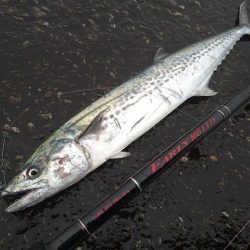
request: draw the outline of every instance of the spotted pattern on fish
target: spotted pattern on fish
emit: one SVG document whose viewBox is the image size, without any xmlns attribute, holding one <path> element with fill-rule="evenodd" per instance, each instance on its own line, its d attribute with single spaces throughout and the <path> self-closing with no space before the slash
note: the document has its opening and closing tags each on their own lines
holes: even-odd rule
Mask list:
<svg viewBox="0 0 250 250">
<path fill-rule="evenodd" d="M 180 75 L 186 76 L 190 69 L 194 69 L 198 70 L 203 60 L 208 58 L 214 62 L 219 61 L 212 70 L 213 72 L 225 57 L 240 38 L 242 34 L 240 31 L 243 27 L 237 27 L 214 38 L 209 39 L 203 42 L 192 45 L 168 57 L 162 59 L 143 72 L 112 91 L 91 105 L 82 112 L 77 115 L 65 124 L 58 130 L 43 144 L 38 148 L 33 158 L 39 158 L 38 154 L 44 154 L 49 144 L 56 142 L 58 138 L 67 138 L 72 139 L 84 134 L 83 132 L 87 129 L 89 125 L 95 118 L 98 114 L 114 103 L 117 103 L 119 109 L 117 109 L 111 118 L 104 116 L 102 120 L 108 122 L 116 117 L 119 121 L 118 117 L 128 108 L 138 101 L 137 95 L 144 93 L 152 98 L 159 98 L 169 106 L 170 106 L 173 98 L 180 98 L 184 92 L 179 83 Z M 214 54 L 214 51 L 223 49 L 226 51 L 223 57 L 218 59 Z M 163 88 L 171 90 L 168 94 Z M 231 43 L 230 47 L 228 49 L 228 43 Z M 131 100 L 133 103 L 129 104 Z M 193 76 L 195 71 L 193 70 Z"/>
</svg>

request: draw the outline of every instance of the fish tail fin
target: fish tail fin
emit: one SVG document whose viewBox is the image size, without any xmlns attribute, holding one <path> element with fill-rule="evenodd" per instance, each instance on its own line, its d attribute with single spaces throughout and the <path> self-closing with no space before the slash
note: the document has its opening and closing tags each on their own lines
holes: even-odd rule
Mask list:
<svg viewBox="0 0 250 250">
<path fill-rule="evenodd" d="M 247 3 L 248 1 L 246 0 L 245 1 L 244 0 L 240 6 L 239 15 L 239 25 L 245 27 L 245 30 L 246 34 L 250 34 L 250 25 L 248 13 L 247 8 Z"/>
</svg>

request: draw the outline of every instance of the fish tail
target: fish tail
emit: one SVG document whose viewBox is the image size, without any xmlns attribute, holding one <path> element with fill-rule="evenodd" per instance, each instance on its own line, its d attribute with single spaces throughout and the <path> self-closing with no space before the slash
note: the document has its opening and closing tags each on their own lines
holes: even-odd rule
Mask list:
<svg viewBox="0 0 250 250">
<path fill-rule="evenodd" d="M 245 1 L 244 0 L 240 6 L 239 15 L 239 25 L 243 27 L 245 27 L 245 32 L 246 34 L 250 34 L 250 24 L 248 14 L 247 7 L 247 3 L 248 1 L 246 0 Z"/>
</svg>

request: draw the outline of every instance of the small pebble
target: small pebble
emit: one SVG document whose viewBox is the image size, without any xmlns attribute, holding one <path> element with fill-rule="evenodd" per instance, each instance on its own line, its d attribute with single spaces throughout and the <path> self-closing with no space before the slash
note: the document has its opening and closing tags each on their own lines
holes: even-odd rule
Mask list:
<svg viewBox="0 0 250 250">
<path fill-rule="evenodd" d="M 63 102 L 66 103 L 71 104 L 72 103 L 71 100 L 67 99 L 64 99 Z"/>
<path fill-rule="evenodd" d="M 215 155 L 211 155 L 210 158 L 211 160 L 215 162 L 219 160 L 218 159 Z"/>
<path fill-rule="evenodd" d="M 16 155 L 15 159 L 18 161 L 19 161 L 23 160 L 23 156 L 21 155 Z"/>
<path fill-rule="evenodd" d="M 34 128 L 36 126 L 31 122 L 30 122 L 27 124 L 29 128 Z"/>
<path fill-rule="evenodd" d="M 11 130 L 11 126 L 9 124 L 5 124 L 3 128 L 4 129 L 8 131 Z"/>
<path fill-rule="evenodd" d="M 223 210 L 222 215 L 225 216 L 227 218 L 231 217 L 230 216 L 228 212 L 224 211 Z"/>
<path fill-rule="evenodd" d="M 180 158 L 180 161 L 183 162 L 188 162 L 189 160 L 190 159 L 186 156 L 184 156 Z"/>
<path fill-rule="evenodd" d="M 23 47 L 25 47 L 26 49 L 26 47 L 30 46 L 30 41 L 27 41 L 23 42 Z"/>
<path fill-rule="evenodd" d="M 43 17 L 47 15 L 46 12 L 45 12 L 42 10 L 36 7 L 34 7 L 32 8 L 34 16 L 38 18 L 41 17 Z"/>
<path fill-rule="evenodd" d="M 52 114 L 50 113 L 44 113 L 42 114 L 38 114 L 42 119 L 47 120 L 51 120 L 52 118 Z"/>
<path fill-rule="evenodd" d="M 17 127 L 11 127 L 11 131 L 15 133 L 15 134 L 19 134 L 20 133 L 20 129 Z"/>
</svg>

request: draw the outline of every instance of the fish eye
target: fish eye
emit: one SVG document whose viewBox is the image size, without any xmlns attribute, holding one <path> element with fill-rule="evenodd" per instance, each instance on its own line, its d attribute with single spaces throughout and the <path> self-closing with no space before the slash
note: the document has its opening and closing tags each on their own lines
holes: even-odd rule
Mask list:
<svg viewBox="0 0 250 250">
<path fill-rule="evenodd" d="M 38 176 L 39 172 L 39 169 L 35 166 L 31 166 L 27 171 L 27 175 L 31 178 L 36 178 L 34 177 Z"/>
</svg>

